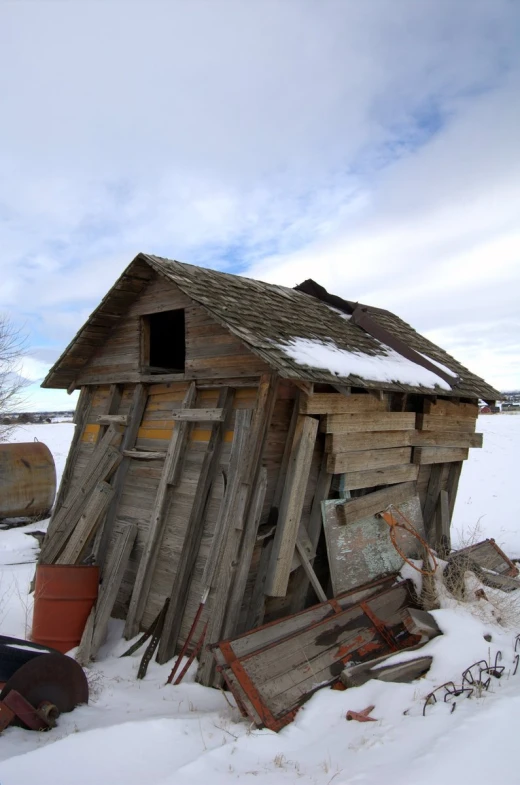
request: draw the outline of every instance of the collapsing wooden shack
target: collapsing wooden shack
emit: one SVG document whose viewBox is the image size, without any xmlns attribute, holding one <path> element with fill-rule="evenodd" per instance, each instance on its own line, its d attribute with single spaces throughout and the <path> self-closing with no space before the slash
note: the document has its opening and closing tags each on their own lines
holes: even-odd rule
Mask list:
<svg viewBox="0 0 520 785">
<path fill-rule="evenodd" d="M 499 393 L 391 312 L 340 299 L 310 280 L 291 289 L 139 253 L 117 281 L 47 375 L 43 387 L 81 390 L 75 416 L 75 433 L 40 561 L 44 563 L 97 563 L 101 569 L 100 626 L 93 631 L 91 655 L 99 648 L 109 615 L 124 619 L 127 639 L 146 628 L 164 611 L 157 661 L 167 662 L 185 641 L 198 611 L 209 645 L 298 612 L 398 569 L 401 563 L 379 563 L 362 549 L 367 536 L 366 522 L 391 505 L 400 505 L 433 547 L 449 547 L 449 527 L 461 468 L 470 448 L 482 446 L 482 437 L 475 430 L 479 399 L 494 401 Z M 198 681 L 215 684 L 215 659 L 207 647 L 201 650 Z M 325 500 L 342 500 L 339 507 L 322 505 Z"/>
</svg>

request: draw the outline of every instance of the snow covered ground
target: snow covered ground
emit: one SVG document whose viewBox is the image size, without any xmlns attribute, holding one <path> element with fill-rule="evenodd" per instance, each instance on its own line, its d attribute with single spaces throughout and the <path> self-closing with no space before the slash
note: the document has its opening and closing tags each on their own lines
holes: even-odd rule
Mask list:
<svg viewBox="0 0 520 785">
<path fill-rule="evenodd" d="M 344 692 L 323 689 L 308 702 L 291 725 L 278 734 L 250 727 L 231 704 L 232 698 L 193 683 L 194 666 L 180 687 L 164 686 L 171 664 L 162 667 L 153 662 L 144 681 L 138 683 L 135 678 L 141 654 L 118 660 L 128 643 L 121 640 L 122 623 L 112 622 L 108 640 L 88 674 L 91 687 L 91 703 L 61 717 L 57 728 L 44 735 L 9 727 L 0 737 L 0 785 L 91 785 L 206 785 L 229 785 L 234 782 L 273 784 L 300 782 L 304 785 L 381 785 L 438 785 L 439 781 L 486 785 L 491 781 L 520 782 L 520 771 L 515 748 L 517 715 L 520 710 L 520 673 L 512 676 L 515 634 L 520 631 L 520 615 L 511 599 L 486 589 L 490 602 L 476 600 L 463 605 L 445 596 L 442 609 L 433 613 L 445 634 L 429 643 L 421 653 L 434 655 L 434 663 L 427 677 L 409 685 L 372 682 Z M 478 538 L 493 536 L 513 556 L 520 556 L 520 514 L 515 463 L 520 450 L 520 416 L 481 416 L 478 428 L 485 433 L 485 448 L 472 451 L 463 473 L 454 520 L 455 540 L 466 541 L 478 530 Z M 31 609 L 26 590 L 33 571 L 37 542 L 25 532 L 42 528 L 42 523 L 0 533 L 0 631 L 5 634 L 23 637 L 30 624 Z M 423 697 L 448 679 L 460 683 L 462 670 L 480 658 L 493 659 L 500 649 L 506 671 L 483 696 L 457 700 L 456 710 L 443 702 L 427 707 L 423 718 Z M 15 435 L 17 442 L 36 438 L 49 444 L 61 474 L 73 428 L 66 424 L 23 426 Z M 347 709 L 359 710 L 374 703 L 374 723 L 346 722 Z"/>
</svg>

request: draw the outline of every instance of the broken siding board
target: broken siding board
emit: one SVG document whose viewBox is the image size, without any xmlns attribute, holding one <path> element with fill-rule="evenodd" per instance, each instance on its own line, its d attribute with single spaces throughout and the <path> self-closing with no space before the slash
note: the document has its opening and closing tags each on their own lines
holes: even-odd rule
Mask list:
<svg viewBox="0 0 520 785">
<path fill-rule="evenodd" d="M 331 433 L 326 434 L 325 441 L 325 451 L 329 453 L 340 453 L 360 450 L 381 449 L 410 446 L 412 444 L 411 440 L 416 431 L 370 431 L 368 432 L 360 432 L 339 434 Z"/>
<path fill-rule="evenodd" d="M 341 474 L 347 472 L 365 471 L 379 468 L 387 466 L 393 466 L 410 463 L 412 451 L 410 447 L 401 447 L 399 448 L 393 448 L 370 450 L 362 450 L 343 453 L 332 453 L 328 455 L 327 466 L 328 471 L 332 474 Z"/>
<path fill-rule="evenodd" d="M 270 565 L 266 582 L 265 593 L 271 596 L 285 596 L 297 537 L 300 523 L 304 500 L 315 444 L 318 425 L 318 420 L 302 415 L 296 429 L 283 496 L 281 502 Z"/>
<path fill-rule="evenodd" d="M 334 596 L 361 584 L 368 579 L 374 579 L 378 576 L 395 572 L 401 569 L 404 560 L 395 548 L 390 537 L 390 526 L 382 519 L 371 515 L 344 526 L 338 507 L 345 503 L 335 500 L 322 503 L 323 518 L 329 561 L 331 580 Z M 395 506 L 413 525 L 420 535 L 424 538 L 424 527 L 419 497 L 415 496 Z M 420 542 L 406 531 L 402 529 L 396 529 L 395 535 L 398 546 L 409 557 L 420 558 Z"/>
<path fill-rule="evenodd" d="M 387 467 L 368 471 L 354 472 L 347 472 L 344 476 L 344 485 L 346 490 L 353 490 L 400 483 L 417 480 L 419 465 L 410 464 L 401 466 Z"/>
<path fill-rule="evenodd" d="M 455 462 L 467 459 L 469 454 L 468 448 L 446 447 L 415 447 L 413 450 L 412 462 L 415 464 L 431 464 Z"/>
<path fill-rule="evenodd" d="M 483 433 L 469 433 L 461 431 L 447 432 L 449 431 L 414 431 L 410 438 L 410 445 L 416 447 L 428 447 L 430 446 L 445 447 L 481 448 L 483 443 Z"/>
<path fill-rule="evenodd" d="M 477 421 L 472 418 L 458 418 L 441 415 L 416 414 L 416 424 L 417 430 L 424 431 L 446 431 L 451 432 L 456 431 L 460 431 L 468 433 L 474 433 Z"/>
<path fill-rule="evenodd" d="M 322 419 L 322 430 L 328 433 L 343 434 L 347 433 L 371 431 L 380 431 L 413 430 L 415 427 L 416 415 L 413 413 L 374 412 L 366 414 L 349 414 L 325 415 Z"/>
<path fill-rule="evenodd" d="M 316 393 L 309 396 L 302 396 L 299 410 L 301 414 L 320 414 L 363 413 L 374 411 L 384 411 L 388 408 L 385 400 L 381 400 L 369 394 L 360 394 L 346 395 L 325 393 L 325 394 Z"/>
<path fill-rule="evenodd" d="M 338 523 L 344 525 L 352 523 L 366 517 L 372 516 L 387 509 L 391 505 L 397 506 L 413 497 L 417 494 L 416 482 L 409 482 L 395 485 L 357 498 L 347 500 L 342 504 L 337 506 L 338 514 Z"/>
</svg>

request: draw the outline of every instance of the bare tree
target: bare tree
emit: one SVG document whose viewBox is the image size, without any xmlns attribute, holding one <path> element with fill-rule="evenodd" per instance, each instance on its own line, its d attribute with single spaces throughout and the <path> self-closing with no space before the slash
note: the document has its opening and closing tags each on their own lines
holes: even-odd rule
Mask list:
<svg viewBox="0 0 520 785">
<path fill-rule="evenodd" d="M 26 383 L 21 374 L 21 361 L 25 346 L 25 338 L 21 331 L 15 327 L 6 315 L 0 314 L 0 441 L 6 439 L 9 428 L 8 424 L 1 424 L 1 420 L 5 419 L 5 415 L 21 404 L 21 393 Z"/>
</svg>

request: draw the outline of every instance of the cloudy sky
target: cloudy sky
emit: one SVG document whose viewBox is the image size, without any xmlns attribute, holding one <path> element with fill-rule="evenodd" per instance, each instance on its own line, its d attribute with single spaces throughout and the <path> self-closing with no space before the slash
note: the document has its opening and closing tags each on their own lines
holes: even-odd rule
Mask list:
<svg viewBox="0 0 520 785">
<path fill-rule="evenodd" d="M 310 276 L 341 296 L 392 309 L 501 390 L 520 387 L 520 4 L 511 0 L 201 0 L 0 0 L 0 309 L 29 335 L 23 373 L 30 380 L 28 408 L 70 408 L 72 401 L 65 393 L 39 390 L 38 382 L 125 266 L 140 250 L 292 286 Z"/>
</svg>

